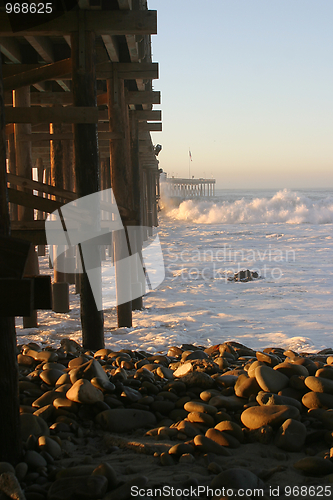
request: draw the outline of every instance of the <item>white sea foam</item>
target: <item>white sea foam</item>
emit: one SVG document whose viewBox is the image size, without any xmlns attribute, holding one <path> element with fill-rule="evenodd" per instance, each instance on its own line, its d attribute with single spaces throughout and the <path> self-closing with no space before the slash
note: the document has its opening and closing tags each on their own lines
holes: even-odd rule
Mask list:
<svg viewBox="0 0 333 500">
<path fill-rule="evenodd" d="M 313 199 L 301 193 L 285 189 L 279 191 L 271 198 L 266 197 L 249 199 L 242 198 L 232 202 L 224 201 L 213 202 L 209 201 L 189 200 L 182 202 L 179 206 L 168 211 L 168 216 L 175 220 L 184 220 L 196 223 L 210 224 L 217 223 L 276 223 L 299 224 L 305 223 L 316 224 L 325 224 L 333 222 L 333 196 L 328 196 L 319 200 Z"/>
<path fill-rule="evenodd" d="M 105 346 L 115 350 L 123 348 L 139 349 L 149 352 L 167 352 L 168 347 L 185 343 L 208 346 L 229 340 L 234 340 L 260 350 L 270 346 L 310 352 L 333 346 L 332 271 L 332 224 L 323 224 L 332 221 L 332 191 L 310 191 L 299 193 L 283 191 L 278 193 L 239 191 L 221 192 L 219 203 L 215 203 L 215 214 L 218 222 L 214 224 L 196 224 L 193 213 L 187 222 L 166 216 L 166 210 L 159 214 L 160 223 L 159 230 L 167 275 L 163 284 L 144 298 L 145 310 L 133 312 L 133 328 L 117 328 L 115 307 L 104 312 Z M 38 311 L 39 328 L 24 329 L 21 318 L 16 318 L 18 343 L 36 342 L 57 346 L 62 338 L 70 337 L 81 343 L 80 300 L 72 284 L 70 290 L 70 313 L 60 314 L 45 310 Z M 243 283 L 225 280 L 230 272 L 238 271 L 238 265 L 252 270 L 259 269 L 260 279 Z M 209 212 L 214 206 L 212 202 L 186 202 L 185 206 L 197 207 L 196 216 L 204 215 L 210 223 Z M 50 274 L 48 256 L 39 258 L 42 274 Z M 265 222 L 244 223 L 254 213 Z M 266 222 L 264 214 L 268 208 L 271 212 L 273 223 Z M 237 220 L 234 224 L 222 224 L 222 213 L 229 220 Z M 302 210 L 302 224 L 291 223 Z M 206 216 L 202 207 L 207 207 Z"/>
</svg>

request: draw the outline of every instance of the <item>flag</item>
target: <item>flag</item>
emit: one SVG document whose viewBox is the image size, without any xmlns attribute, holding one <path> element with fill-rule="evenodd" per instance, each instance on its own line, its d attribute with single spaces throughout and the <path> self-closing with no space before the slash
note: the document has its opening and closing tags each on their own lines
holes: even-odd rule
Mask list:
<svg viewBox="0 0 333 500">
<path fill-rule="evenodd" d="M 192 157 L 190 149 L 189 150 L 189 157 L 192 162 Z"/>
</svg>

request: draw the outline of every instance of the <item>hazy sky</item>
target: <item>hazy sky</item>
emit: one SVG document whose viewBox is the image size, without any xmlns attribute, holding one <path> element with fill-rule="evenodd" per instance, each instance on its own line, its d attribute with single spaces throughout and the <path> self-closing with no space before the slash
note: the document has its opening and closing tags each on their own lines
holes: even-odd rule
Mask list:
<svg viewBox="0 0 333 500">
<path fill-rule="evenodd" d="M 153 108 L 162 110 L 163 132 L 153 134 L 153 142 L 162 144 L 163 149 L 159 157 L 161 167 L 170 175 L 187 177 L 189 170 L 189 146 L 192 152 L 191 175 L 215 177 L 219 188 L 270 187 L 274 188 L 333 187 L 333 0 L 149 0 L 149 8 L 158 11 L 158 35 L 153 37 L 153 60 L 160 63 L 160 79 L 153 82 L 154 89 L 162 91 L 162 104 Z"/>
</svg>

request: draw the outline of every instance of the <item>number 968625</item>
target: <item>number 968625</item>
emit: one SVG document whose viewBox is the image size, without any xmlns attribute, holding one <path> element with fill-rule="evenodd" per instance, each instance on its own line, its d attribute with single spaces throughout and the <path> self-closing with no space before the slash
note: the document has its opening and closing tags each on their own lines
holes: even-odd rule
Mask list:
<svg viewBox="0 0 333 500">
<path fill-rule="evenodd" d="M 16 3 L 7 2 L 5 5 L 6 13 L 9 14 L 49 14 L 53 12 L 52 2 L 42 3 L 43 2 L 33 3 L 29 3 L 25 2 L 21 3 L 15 2 Z"/>
</svg>

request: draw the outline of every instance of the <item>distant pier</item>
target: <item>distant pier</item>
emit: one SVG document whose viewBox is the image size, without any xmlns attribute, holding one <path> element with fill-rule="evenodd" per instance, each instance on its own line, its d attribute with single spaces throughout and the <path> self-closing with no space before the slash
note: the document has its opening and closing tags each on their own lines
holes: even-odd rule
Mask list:
<svg viewBox="0 0 333 500">
<path fill-rule="evenodd" d="M 211 198 L 215 196 L 215 186 L 216 180 L 214 179 L 194 178 L 190 179 L 161 176 L 161 181 L 163 184 L 163 193 L 169 198 L 176 198 L 184 200 L 187 199 L 195 199 L 200 198 L 204 199 Z"/>
</svg>

